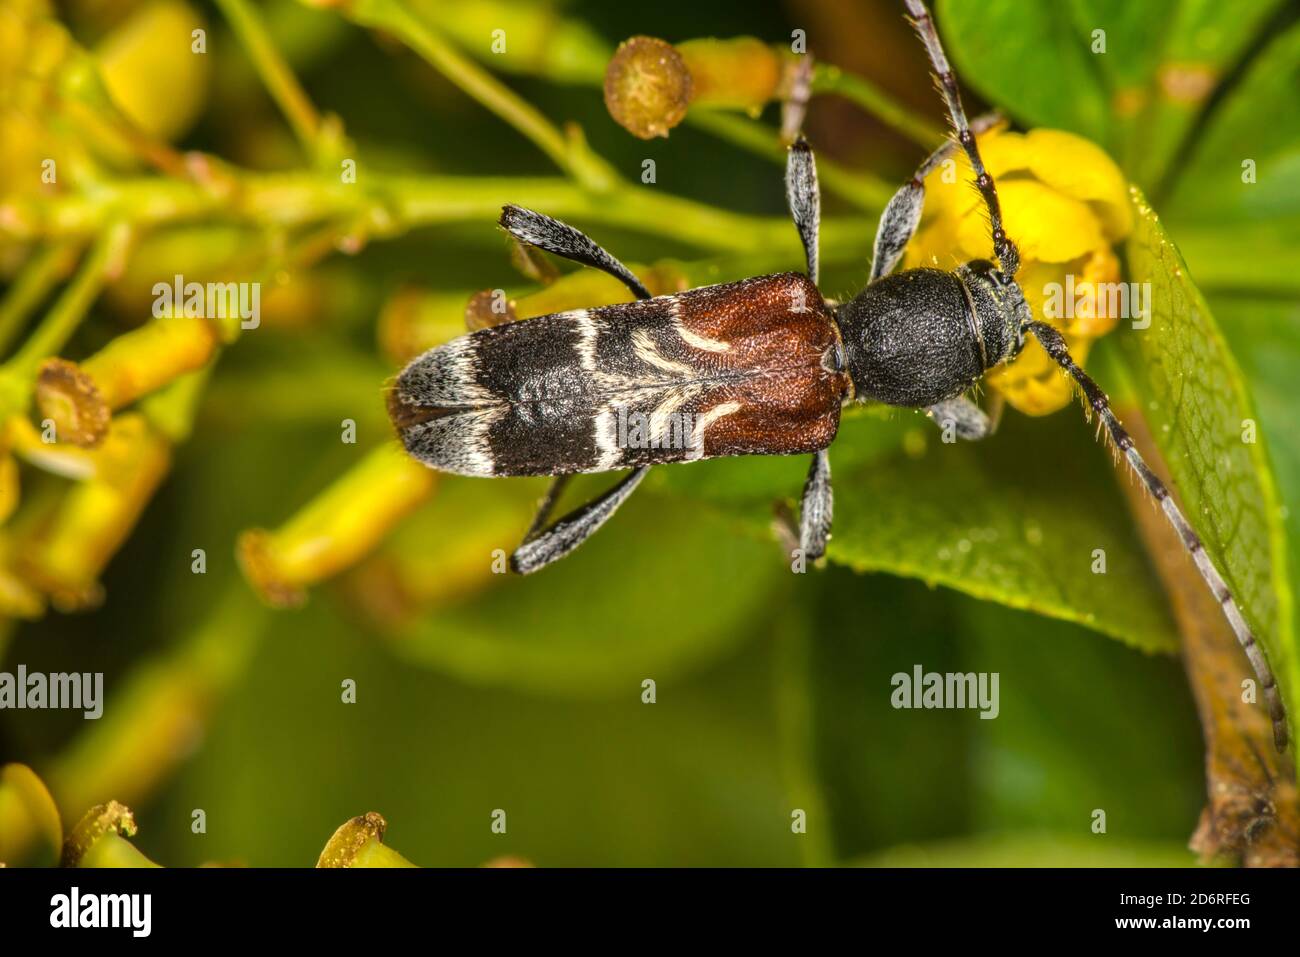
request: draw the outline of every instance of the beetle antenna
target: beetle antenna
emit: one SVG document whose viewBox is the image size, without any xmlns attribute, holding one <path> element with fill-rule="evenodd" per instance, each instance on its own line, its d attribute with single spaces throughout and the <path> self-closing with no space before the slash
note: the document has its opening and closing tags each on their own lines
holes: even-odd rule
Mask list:
<svg viewBox="0 0 1300 957">
<path fill-rule="evenodd" d="M 1019 255 L 1017 247 L 1005 232 L 995 182 L 984 166 L 974 134 L 966 118 L 955 76 L 950 66 L 929 12 L 922 0 L 905 0 L 913 26 L 926 48 L 940 91 L 944 98 L 955 138 L 967 154 L 976 177 L 975 184 L 983 199 L 988 212 L 995 255 L 1001 271 L 1012 278 L 1019 269 Z"/>
<path fill-rule="evenodd" d="M 1285 709 L 1271 668 L 1225 581 L 1206 551 L 1203 543 L 1178 506 L 1168 488 L 1143 459 L 1130 436 L 1113 413 L 1107 395 L 1074 360 L 1061 333 L 1051 325 L 1041 322 L 1030 322 L 1029 329 L 1051 358 L 1078 383 L 1090 408 L 1098 414 L 1115 446 L 1125 457 L 1129 466 L 1159 504 L 1216 600 L 1249 660 L 1260 683 L 1266 707 L 1273 726 L 1274 741 L 1279 752 L 1286 752 L 1288 737 Z"/>
</svg>

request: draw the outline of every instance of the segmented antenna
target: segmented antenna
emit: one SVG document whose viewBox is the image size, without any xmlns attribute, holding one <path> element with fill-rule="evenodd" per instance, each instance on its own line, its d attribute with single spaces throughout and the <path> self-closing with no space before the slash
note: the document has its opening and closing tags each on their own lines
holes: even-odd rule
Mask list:
<svg viewBox="0 0 1300 957">
<path fill-rule="evenodd" d="M 994 252 L 1002 272 L 1012 278 L 1019 269 L 1019 255 L 1017 247 L 1005 232 L 994 178 L 987 172 L 980 155 L 975 136 L 967 120 L 961 101 L 957 83 L 928 10 L 922 0 L 905 0 L 910 16 L 910 21 L 926 48 L 936 79 L 936 84 L 944 98 L 955 138 L 966 153 L 976 177 L 975 182 L 989 213 Z"/>
<path fill-rule="evenodd" d="M 1224 579 L 1210 558 L 1200 538 L 1180 510 L 1167 487 L 1142 458 L 1129 435 L 1112 412 L 1107 395 L 1073 359 L 1063 336 L 1057 329 L 1043 322 L 1031 322 L 1028 327 L 1052 359 L 1077 382 L 1091 408 L 1098 414 L 1110 437 L 1133 471 L 1158 502 L 1221 608 L 1239 643 L 1245 652 L 1261 685 L 1265 705 L 1272 723 L 1275 744 L 1279 752 L 1287 751 L 1288 734 L 1285 711 L 1275 678 L 1263 653 Z"/>
</svg>

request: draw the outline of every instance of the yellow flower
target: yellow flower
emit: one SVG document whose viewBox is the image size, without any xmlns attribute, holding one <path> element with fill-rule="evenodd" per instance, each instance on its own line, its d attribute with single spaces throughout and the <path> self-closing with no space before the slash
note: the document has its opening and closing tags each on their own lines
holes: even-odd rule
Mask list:
<svg viewBox="0 0 1300 957">
<path fill-rule="evenodd" d="M 438 475 L 406 455 L 395 442 L 387 442 L 376 448 L 275 531 L 256 528 L 243 531 L 237 543 L 237 556 L 246 578 L 264 601 L 275 608 L 301 605 L 306 599 L 308 587 L 350 567 L 372 551 L 379 541 L 432 494 Z"/>
<path fill-rule="evenodd" d="M 978 137 L 985 164 L 995 178 L 1007 231 L 1020 248 L 1021 264 L 1017 277 L 1036 318 L 1062 329 L 1077 361 L 1084 362 L 1092 342 L 1113 329 L 1120 317 L 1108 311 L 1112 297 L 1098 294 L 1099 284 L 1120 282 L 1120 264 L 1113 247 L 1131 232 L 1132 220 L 1123 173 L 1098 146 L 1067 132 L 1039 128 L 1023 134 L 994 128 Z M 951 269 L 960 262 L 992 256 L 987 215 L 972 181 L 969 163 L 960 153 L 951 164 L 943 164 L 926 179 L 926 209 L 923 223 L 904 254 L 905 268 L 930 265 Z M 1036 341 L 1029 341 L 1015 361 L 990 373 L 985 382 L 1017 409 L 1029 415 L 1045 415 L 1064 407 L 1072 400 L 1072 386 Z"/>
<path fill-rule="evenodd" d="M 195 123 L 206 98 L 210 60 L 206 52 L 206 23 L 193 7 L 180 0 L 160 0 L 140 7 L 99 44 L 96 55 L 103 80 L 118 107 L 146 134 L 168 140 L 177 139 Z"/>
</svg>

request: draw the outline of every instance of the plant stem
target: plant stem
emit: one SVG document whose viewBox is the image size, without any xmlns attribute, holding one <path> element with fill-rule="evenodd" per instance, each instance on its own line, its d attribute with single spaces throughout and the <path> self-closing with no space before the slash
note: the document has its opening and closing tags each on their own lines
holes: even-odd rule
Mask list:
<svg viewBox="0 0 1300 957">
<path fill-rule="evenodd" d="M 596 195 L 557 177 L 491 177 L 389 176 L 360 168 L 356 184 L 341 184 L 335 175 L 306 171 L 283 173 L 235 173 L 236 188 L 229 194 L 192 182 L 144 178 L 106 183 L 94 193 L 44 198 L 39 206 L 8 207 L 22 227 L 0 230 L 21 239 L 82 237 L 99 233 L 116 217 L 141 228 L 219 218 L 268 227 L 298 227 L 329 222 L 363 224 L 370 236 L 391 237 L 421 226 L 455 222 L 489 222 L 497 219 L 503 199 L 558 215 L 626 227 L 639 233 L 679 240 L 704 249 L 748 253 L 795 244 L 795 234 L 787 218 L 738 214 L 648 188 L 623 185 L 610 194 Z M 823 242 L 829 244 L 834 236 L 855 247 L 874 234 L 874 222 L 864 217 L 823 220 Z"/>
<path fill-rule="evenodd" d="M 358 24 L 384 29 L 394 34 L 459 88 L 513 127 L 539 147 L 563 171 L 590 188 L 605 189 L 616 183 L 617 176 L 605 162 L 589 152 L 582 154 L 543 114 L 512 91 L 491 74 L 450 45 L 425 21 L 404 4 L 388 0 L 358 0 L 340 11 Z"/>
<path fill-rule="evenodd" d="M 853 102 L 891 128 L 922 146 L 928 151 L 935 149 L 945 141 L 945 134 L 940 128 L 916 116 L 879 88 L 864 78 L 826 64 L 817 64 L 814 69 L 812 89 L 815 94 L 837 94 Z"/>
<path fill-rule="evenodd" d="M 687 112 L 686 122 L 728 142 L 779 163 L 785 163 L 786 150 L 780 143 L 776 132 L 739 114 L 702 108 Z M 893 187 L 880 178 L 867 173 L 851 172 L 828 158 L 817 157 L 818 180 L 829 190 L 864 210 L 878 214 L 888 202 L 894 191 Z"/>
<path fill-rule="evenodd" d="M 32 255 L 10 287 L 0 305 L 0 353 L 5 352 L 20 331 L 29 313 L 41 303 L 52 288 L 62 276 L 79 244 L 75 241 L 69 240 L 50 244 Z"/>
<path fill-rule="evenodd" d="M 311 157 L 318 158 L 321 122 L 319 114 L 269 35 L 259 13 L 245 0 L 215 0 L 246 50 L 269 93 L 276 102 L 304 148 Z"/>
<path fill-rule="evenodd" d="M 31 373 L 42 359 L 59 353 L 78 326 L 101 289 L 111 266 L 118 261 L 129 233 L 129 227 L 123 223 L 114 223 L 100 234 L 70 283 L 43 320 L 4 367 L 4 371 L 24 375 Z"/>
</svg>

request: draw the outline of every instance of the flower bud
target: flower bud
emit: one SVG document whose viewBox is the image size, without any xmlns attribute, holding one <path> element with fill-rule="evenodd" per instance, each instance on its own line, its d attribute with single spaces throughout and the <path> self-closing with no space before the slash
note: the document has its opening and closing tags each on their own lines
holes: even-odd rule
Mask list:
<svg viewBox="0 0 1300 957">
<path fill-rule="evenodd" d="M 245 577 L 266 603 L 278 608 L 303 604 L 309 586 L 333 576 L 359 561 L 393 528 L 432 493 L 437 474 L 409 457 L 394 443 L 384 443 L 275 531 L 251 528 L 240 536 L 236 551 Z"/>
<path fill-rule="evenodd" d="M 605 72 L 604 91 L 606 105 L 613 119 L 638 138 L 647 139 L 665 135 L 682 121 L 691 105 L 758 112 L 765 104 L 781 95 L 788 66 L 796 61 L 779 50 L 752 37 L 690 40 L 674 46 L 654 37 L 638 36 L 621 43 Z"/>
</svg>

